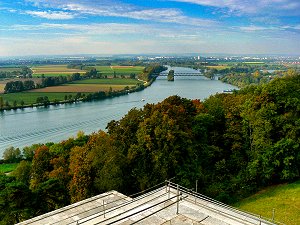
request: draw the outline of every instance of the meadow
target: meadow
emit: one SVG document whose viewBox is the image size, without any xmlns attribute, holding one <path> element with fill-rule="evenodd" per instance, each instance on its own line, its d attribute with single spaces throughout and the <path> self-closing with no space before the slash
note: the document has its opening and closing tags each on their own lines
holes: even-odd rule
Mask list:
<svg viewBox="0 0 300 225">
<path fill-rule="evenodd" d="M 262 65 L 260 64 L 265 64 L 265 62 L 258 62 L 254 61 L 252 62 L 248 61 L 250 62 L 243 62 L 243 64 L 248 64 L 253 65 L 257 64 Z"/>
<path fill-rule="evenodd" d="M 214 66 L 205 66 L 210 69 L 215 69 L 220 70 L 230 68 L 230 66 L 224 65 L 218 65 Z"/>
<path fill-rule="evenodd" d="M 0 164 L 0 173 L 7 173 L 11 172 L 16 169 L 16 168 L 18 165 L 18 163 L 6 163 L 4 164 Z"/>
<path fill-rule="evenodd" d="M 114 75 L 114 71 L 118 77 L 119 74 L 120 75 L 124 75 L 137 74 L 135 75 L 142 73 L 144 67 L 140 66 L 94 66 L 101 74 L 105 75 L 110 76 Z"/>
<path fill-rule="evenodd" d="M 235 205 L 235 206 L 239 208 L 268 218 L 272 218 L 272 212 L 275 208 L 275 221 L 281 222 L 286 224 L 293 225 L 300 224 L 300 181 L 297 182 L 269 187 L 248 198 L 245 199 Z"/>
<path fill-rule="evenodd" d="M 3 98 L 4 102 L 8 101 L 10 105 L 13 105 L 14 101 L 17 101 L 17 105 L 20 105 L 23 99 L 25 105 L 35 104 L 37 98 L 47 96 L 51 102 L 55 100 L 64 101 L 65 95 L 70 95 L 75 96 L 77 92 L 84 93 L 92 93 L 102 91 L 107 92 L 111 90 L 116 91 L 122 90 L 126 87 L 132 87 L 136 85 L 141 82 L 135 79 L 128 79 L 115 78 L 111 79 L 91 79 L 75 81 L 67 84 L 57 86 L 53 86 L 44 88 L 30 90 L 30 91 L 15 93 L 4 94 L 0 94 Z M 2 83 L 3 89 L 4 87 Z M 0 88 L 1 91 L 1 85 Z"/>
<path fill-rule="evenodd" d="M 3 102 L 8 101 L 10 105 L 13 105 L 13 101 L 17 101 L 17 105 L 21 105 L 20 104 L 22 100 L 24 101 L 24 105 L 28 105 L 36 103 L 37 98 L 47 96 L 50 101 L 54 101 L 55 99 L 60 101 L 64 100 L 66 94 L 67 95 L 72 95 L 72 96 L 76 95 L 77 92 L 73 93 L 64 93 L 66 92 L 55 93 L 35 92 L 21 92 L 17 93 L 1 94 L 0 95 L 1 96 L 2 96 L 4 100 L 5 101 Z"/>
</svg>

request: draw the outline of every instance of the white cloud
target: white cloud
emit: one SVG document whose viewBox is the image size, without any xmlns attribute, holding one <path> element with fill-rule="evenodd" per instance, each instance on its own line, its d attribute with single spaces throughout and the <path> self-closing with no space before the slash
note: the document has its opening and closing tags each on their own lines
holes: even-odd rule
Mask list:
<svg viewBox="0 0 300 225">
<path fill-rule="evenodd" d="M 259 14 L 280 15 L 286 15 L 287 11 L 292 15 L 300 15 L 300 0 L 168 0 L 171 1 L 184 2 L 189 3 L 220 8 L 226 8 L 231 12 L 251 14 Z"/>
<path fill-rule="evenodd" d="M 52 0 L 27 0 L 39 7 L 49 7 L 71 12 L 81 15 L 107 16 L 128 18 L 132 19 L 152 21 L 168 23 L 173 23 L 189 25 L 198 26 L 213 26 L 219 24 L 216 21 L 208 19 L 204 19 L 185 16 L 182 11 L 178 9 L 168 8 L 143 8 L 128 4 L 118 2 L 116 3 L 112 1 L 97 1 L 75 0 L 62 1 Z"/>
<path fill-rule="evenodd" d="M 261 31 L 273 29 L 274 28 L 269 27 L 257 26 L 252 25 L 250 26 L 246 26 L 240 27 L 240 30 L 245 31 Z"/>
<path fill-rule="evenodd" d="M 34 16 L 44 18 L 52 20 L 63 20 L 72 19 L 76 16 L 68 12 L 56 11 L 27 11 L 24 13 Z"/>
</svg>

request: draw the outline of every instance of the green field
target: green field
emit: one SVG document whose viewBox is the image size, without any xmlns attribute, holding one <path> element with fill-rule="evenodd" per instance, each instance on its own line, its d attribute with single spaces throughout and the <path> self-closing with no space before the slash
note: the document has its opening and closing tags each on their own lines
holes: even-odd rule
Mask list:
<svg viewBox="0 0 300 225">
<path fill-rule="evenodd" d="M 16 168 L 18 165 L 18 163 L 6 163 L 4 164 L 0 164 L 0 173 L 6 173 L 11 172 L 16 169 Z"/>
<path fill-rule="evenodd" d="M 76 92 L 72 93 L 64 93 L 62 92 L 58 93 L 54 93 L 36 92 L 22 92 L 18 93 L 14 93 L 4 94 L 0 94 L 0 96 L 2 96 L 4 100 L 4 102 L 7 100 L 12 107 L 14 101 L 16 100 L 17 102 L 17 106 L 18 104 L 19 106 L 22 99 L 25 103 L 25 105 L 28 105 L 36 103 L 36 99 L 39 97 L 41 97 L 48 96 L 48 97 L 50 101 L 54 101 L 55 99 L 60 100 L 64 100 L 65 95 L 76 95 Z"/>
<path fill-rule="evenodd" d="M 218 66 L 206 66 L 207 68 L 220 70 L 230 68 L 230 66 L 220 65 L 216 65 Z"/>
<path fill-rule="evenodd" d="M 122 75 L 139 74 L 143 71 L 144 67 L 138 66 L 130 67 L 112 66 L 94 66 L 101 74 L 110 76 L 114 74 L 115 71 L 116 75 Z"/>
<path fill-rule="evenodd" d="M 275 221 L 276 221 L 290 225 L 295 225 L 300 224 L 300 180 L 294 183 L 275 186 L 270 187 L 248 198 L 243 200 L 234 206 L 239 208 L 268 218 L 272 218 L 272 213 L 273 207 L 275 210 Z"/>
<path fill-rule="evenodd" d="M 143 83 L 135 79 L 127 79 L 115 78 L 113 79 L 93 79 L 81 80 L 70 83 L 71 84 L 101 84 L 118 85 L 137 85 L 139 83 Z"/>
<path fill-rule="evenodd" d="M 42 76 L 47 77 L 55 77 L 62 76 L 64 77 L 72 75 L 72 73 L 36 73 L 31 76 L 41 78 Z"/>
<path fill-rule="evenodd" d="M 262 62 L 257 62 L 253 61 L 255 62 L 242 62 L 245 64 L 253 64 L 251 65 L 256 64 L 261 64 L 259 65 L 264 64 L 266 63 Z"/>
</svg>

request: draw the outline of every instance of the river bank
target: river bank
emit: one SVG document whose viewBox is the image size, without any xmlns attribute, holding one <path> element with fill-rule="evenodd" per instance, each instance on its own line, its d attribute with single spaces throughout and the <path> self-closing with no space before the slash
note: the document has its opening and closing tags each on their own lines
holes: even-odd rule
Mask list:
<svg viewBox="0 0 300 225">
<path fill-rule="evenodd" d="M 100 101 L 78 102 L 70 104 L 50 105 L 47 107 L 39 107 L 11 110 L 5 110 L 0 113 L 1 126 L 0 133 L 0 156 L 7 147 L 12 146 L 21 148 L 36 143 L 57 142 L 76 135 L 79 130 L 89 134 L 100 129 L 105 130 L 107 123 L 113 120 L 119 120 L 133 108 L 141 108 L 148 103 L 157 103 L 172 95 L 176 95 L 191 99 L 198 99 L 203 100 L 216 93 L 222 93 L 223 90 L 236 88 L 236 87 L 217 80 L 211 80 L 204 77 L 175 77 L 175 82 L 168 82 L 166 77 L 157 77 L 156 81 L 142 91 L 104 99 Z M 187 68 L 174 67 L 175 72 L 195 72 Z"/>
</svg>

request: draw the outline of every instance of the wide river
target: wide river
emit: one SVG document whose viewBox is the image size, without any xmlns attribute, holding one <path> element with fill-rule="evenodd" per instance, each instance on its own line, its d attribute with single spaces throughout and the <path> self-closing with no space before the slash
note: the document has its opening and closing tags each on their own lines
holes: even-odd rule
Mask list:
<svg viewBox="0 0 300 225">
<path fill-rule="evenodd" d="M 174 82 L 167 81 L 165 77 L 160 77 L 149 87 L 142 91 L 114 98 L 91 102 L 66 104 L 55 106 L 34 108 L 30 108 L 0 112 L 0 158 L 2 158 L 3 151 L 10 146 L 19 147 L 29 146 L 35 143 L 58 142 L 72 136 L 75 136 L 79 130 L 83 131 L 88 134 L 101 129 L 105 130 L 107 123 L 112 120 L 120 120 L 132 107 L 141 108 L 147 103 L 156 103 L 161 101 L 169 96 L 176 95 L 191 99 L 204 99 L 218 92 L 220 93 L 227 89 L 231 89 L 236 87 L 217 80 L 211 80 L 202 76 L 194 77 L 176 77 Z M 198 71 L 192 69 L 179 67 L 172 67 L 177 72 L 190 72 L 194 73 Z"/>
</svg>

